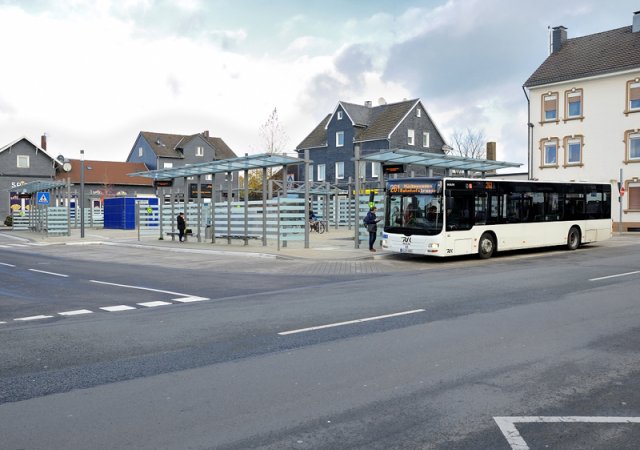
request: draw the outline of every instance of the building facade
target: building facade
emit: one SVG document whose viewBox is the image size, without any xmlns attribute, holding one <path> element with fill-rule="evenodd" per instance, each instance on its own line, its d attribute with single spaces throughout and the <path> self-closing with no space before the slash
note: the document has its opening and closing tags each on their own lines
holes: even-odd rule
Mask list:
<svg viewBox="0 0 640 450">
<path fill-rule="evenodd" d="M 201 163 L 233 158 L 237 157 L 231 148 L 220 137 L 211 137 L 208 131 L 191 135 L 183 135 L 151 132 L 141 131 L 137 137 L 126 162 L 145 164 L 150 170 L 167 169 Z M 226 179 L 226 174 L 216 174 L 215 179 L 215 191 L 226 194 L 229 180 Z M 176 184 L 173 189 L 175 193 L 184 193 L 184 185 L 189 185 L 196 182 L 195 178 L 189 177 L 182 185 Z M 208 175 L 202 178 L 202 184 L 213 184 L 213 175 Z M 238 189 L 238 180 L 231 180 L 233 190 Z"/>
<path fill-rule="evenodd" d="M 640 230 L 640 12 L 633 15 L 633 25 L 587 36 L 568 39 L 566 27 L 555 27 L 552 32 L 551 54 L 524 84 L 529 101 L 530 132 L 529 151 L 529 170 L 531 179 L 569 181 L 588 181 L 612 183 L 614 230 Z M 618 203 L 618 182 L 625 192 Z"/>
<path fill-rule="evenodd" d="M 46 152 L 46 139 L 43 135 L 41 146 L 36 145 L 25 136 L 0 148 L 0 221 L 4 221 L 5 217 L 11 214 L 12 210 L 28 209 L 28 199 L 19 199 L 20 186 L 36 180 L 53 180 L 57 170 L 62 164 Z"/>
<path fill-rule="evenodd" d="M 356 179 L 356 167 L 353 160 L 357 152 L 362 155 L 390 149 L 402 148 L 443 154 L 445 143 L 444 139 L 419 99 L 407 100 L 401 102 L 388 104 L 381 98 L 378 106 L 373 106 L 370 101 L 360 105 L 344 102 L 339 102 L 332 114 L 327 115 L 296 148 L 300 158 L 304 157 L 305 150 L 309 150 L 309 157 L 312 162 L 307 175 L 301 165 L 295 180 L 304 181 L 308 179 L 315 182 L 329 182 L 333 184 L 346 184 L 349 178 Z M 367 163 L 361 162 L 358 170 L 360 178 L 367 182 L 379 179 L 381 169 L 379 163 Z M 426 175 L 425 168 L 415 168 L 414 175 Z"/>
</svg>

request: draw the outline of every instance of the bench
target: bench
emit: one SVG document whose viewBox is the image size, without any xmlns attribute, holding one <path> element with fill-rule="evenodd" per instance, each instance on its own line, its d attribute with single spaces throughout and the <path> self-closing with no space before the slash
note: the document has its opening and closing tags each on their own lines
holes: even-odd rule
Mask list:
<svg viewBox="0 0 640 450">
<path fill-rule="evenodd" d="M 262 239 L 262 235 L 251 234 L 249 235 L 243 235 L 235 234 L 231 235 L 221 234 L 216 234 L 216 238 L 227 239 L 227 238 L 234 239 L 258 239 L 256 240 Z"/>
<path fill-rule="evenodd" d="M 176 231 L 174 232 L 166 232 L 167 237 L 168 236 L 175 237 L 179 236 L 180 233 Z M 193 236 L 193 232 L 191 230 L 187 230 L 184 234 L 186 236 Z"/>
</svg>

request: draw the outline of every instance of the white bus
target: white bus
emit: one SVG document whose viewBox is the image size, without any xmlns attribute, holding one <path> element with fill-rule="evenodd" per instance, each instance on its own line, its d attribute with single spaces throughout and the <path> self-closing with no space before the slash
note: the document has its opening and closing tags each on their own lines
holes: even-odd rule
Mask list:
<svg viewBox="0 0 640 450">
<path fill-rule="evenodd" d="M 575 251 L 581 244 L 612 238 L 611 205 L 611 188 L 610 184 L 521 181 L 504 181 L 481 179 L 447 178 L 412 178 L 387 181 L 385 200 L 385 224 L 381 243 L 384 249 L 396 252 L 445 257 L 472 254 L 477 254 L 482 258 L 489 258 L 497 251 L 561 245 Z"/>
</svg>

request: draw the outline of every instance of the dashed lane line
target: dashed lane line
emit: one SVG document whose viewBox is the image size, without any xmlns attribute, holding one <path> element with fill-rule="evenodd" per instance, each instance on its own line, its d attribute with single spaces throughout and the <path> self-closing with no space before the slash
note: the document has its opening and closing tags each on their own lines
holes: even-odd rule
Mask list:
<svg viewBox="0 0 640 450">
<path fill-rule="evenodd" d="M 281 336 L 317 330 L 341 326 L 360 323 L 369 321 L 378 320 L 412 314 L 426 311 L 423 309 L 416 309 L 418 310 L 413 310 L 378 316 L 365 318 L 342 322 L 323 325 L 299 329 L 281 332 L 277 333 Z"/>
<path fill-rule="evenodd" d="M 69 276 L 69 275 L 52 272 L 35 269 L 27 269 L 30 271 L 55 276 L 68 278 Z"/>
<path fill-rule="evenodd" d="M 135 307 L 124 305 L 118 305 L 114 306 L 100 307 L 100 309 L 110 312 L 116 312 L 136 309 Z"/>
<path fill-rule="evenodd" d="M 12 320 L 17 321 L 29 321 L 46 319 L 53 318 L 53 316 L 47 315 L 38 315 L 36 316 L 25 317 L 19 318 L 15 318 Z"/>
<path fill-rule="evenodd" d="M 640 273 L 640 271 L 633 271 L 631 272 L 617 274 L 601 277 L 589 279 L 589 281 L 598 281 L 607 279 L 620 277 L 627 276 Z"/>
<path fill-rule="evenodd" d="M 16 266 L 12 264 L 0 262 L 0 265 L 9 267 L 13 267 L 15 268 Z"/>
<path fill-rule="evenodd" d="M 172 303 L 163 301 L 153 301 L 151 302 L 147 302 L 137 303 L 138 305 L 151 308 L 151 307 L 155 307 L 168 305 L 172 305 Z"/>
<path fill-rule="evenodd" d="M 610 424 L 627 424 L 640 423 L 640 417 L 621 417 L 599 416 L 512 416 L 510 417 L 494 417 L 494 420 L 498 426 L 513 450 L 529 450 L 530 448 L 517 429 L 515 425 L 517 423 L 591 423 L 595 424 L 599 423 Z"/>
<path fill-rule="evenodd" d="M 91 314 L 94 312 L 93 311 L 85 309 L 79 309 L 81 310 L 76 310 L 61 312 L 57 313 L 62 316 L 74 316 L 87 314 Z"/>
</svg>

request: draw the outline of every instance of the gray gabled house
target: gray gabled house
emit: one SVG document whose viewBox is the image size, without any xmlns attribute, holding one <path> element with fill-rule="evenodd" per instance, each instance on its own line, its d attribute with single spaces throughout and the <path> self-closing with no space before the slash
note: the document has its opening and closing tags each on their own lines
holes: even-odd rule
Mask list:
<svg viewBox="0 0 640 450">
<path fill-rule="evenodd" d="M 194 164 L 234 158 L 238 157 L 222 138 L 210 136 L 208 131 L 191 135 L 184 135 L 141 131 L 138 136 L 127 158 L 127 162 L 142 162 L 151 170 L 174 168 Z M 217 174 L 215 182 L 216 190 L 224 187 L 223 197 L 226 196 L 226 190 L 227 182 L 224 174 Z M 201 181 L 205 184 L 212 183 L 212 176 L 208 175 Z M 238 185 L 238 180 L 232 180 L 234 190 Z M 181 187 L 176 185 L 176 191 L 180 193 Z M 195 183 L 195 179 L 186 181 L 190 183 Z"/>
<path fill-rule="evenodd" d="M 356 173 L 354 161 L 355 148 L 359 146 L 360 154 L 364 155 L 382 150 L 401 148 L 444 154 L 445 140 L 419 99 L 406 100 L 388 104 L 381 98 L 377 107 L 370 102 L 360 105 L 340 101 L 332 113 L 327 115 L 301 143 L 296 147 L 299 157 L 303 158 L 305 150 L 309 150 L 309 157 L 313 162 L 309 170 L 310 180 L 318 182 L 326 181 L 337 184 L 346 183 L 350 176 L 354 180 Z M 360 163 L 360 177 L 367 181 L 377 179 L 381 169 L 378 163 Z M 410 168 L 418 175 L 426 175 L 426 168 Z M 295 179 L 304 181 L 306 178 L 302 166 Z"/>
<path fill-rule="evenodd" d="M 10 215 L 12 210 L 18 210 L 28 205 L 28 199 L 19 199 L 20 186 L 33 181 L 44 180 L 52 180 L 56 174 L 56 168 L 62 166 L 60 162 L 46 152 L 46 136 L 42 136 L 40 147 L 24 136 L 0 148 L 0 218 L 2 223 L 6 216 Z"/>
</svg>

